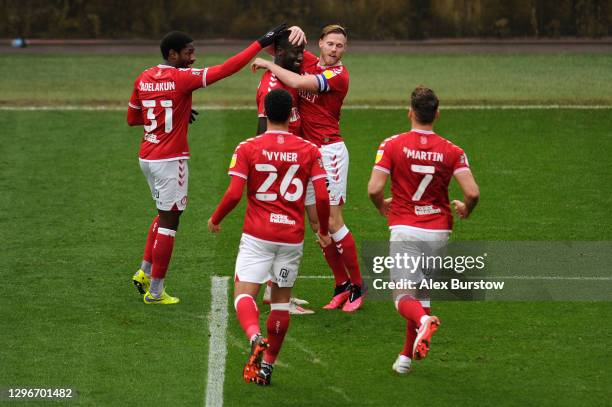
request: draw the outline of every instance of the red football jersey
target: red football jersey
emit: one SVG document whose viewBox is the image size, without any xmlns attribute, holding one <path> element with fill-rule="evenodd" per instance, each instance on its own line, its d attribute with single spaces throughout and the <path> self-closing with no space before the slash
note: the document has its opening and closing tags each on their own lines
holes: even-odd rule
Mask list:
<svg viewBox="0 0 612 407">
<path fill-rule="evenodd" d="M 340 62 L 333 66 L 320 66 L 318 57 L 305 50 L 302 66 L 302 73 L 316 75 L 319 86 L 318 94 L 300 90 L 299 112 L 302 119 L 302 133 L 305 138 L 320 146 L 342 141 L 339 125 L 342 103 L 348 91 L 349 85 L 349 72 Z"/>
<path fill-rule="evenodd" d="M 236 148 L 227 173 L 247 179 L 247 193 L 248 201 L 243 229 L 244 233 L 263 240 L 277 243 L 296 244 L 303 242 L 304 236 L 304 204 L 308 179 L 314 180 L 327 177 L 318 148 L 312 143 L 290 133 L 278 131 L 268 131 L 263 134 L 240 143 Z"/>
<path fill-rule="evenodd" d="M 257 90 L 256 100 L 258 108 L 258 117 L 266 117 L 264 102 L 266 95 L 274 89 L 285 89 L 292 95 L 293 105 L 289 127 L 289 132 L 295 135 L 301 136 L 301 122 L 298 107 L 298 93 L 297 89 L 287 86 L 278 80 L 276 76 L 270 71 L 266 71 L 263 75 Z"/>
<path fill-rule="evenodd" d="M 190 157 L 187 134 L 192 104 L 192 92 L 197 89 L 206 86 L 206 77 L 208 68 L 201 69 L 185 68 L 176 68 L 165 65 L 158 65 L 142 72 L 135 82 L 129 105 L 132 109 L 140 109 L 144 122 L 144 134 L 140 149 L 139 157 L 144 160 L 151 161 L 166 161 L 180 159 L 186 159 Z"/>
<path fill-rule="evenodd" d="M 391 191 L 393 200 L 389 211 L 388 220 L 390 228 L 397 226 L 407 226 L 431 230 L 452 231 L 453 219 L 449 205 L 448 186 L 453 175 L 462 171 L 469 171 L 469 163 L 463 150 L 449 141 L 430 131 L 412 130 L 389 138 L 381 142 L 376 158 L 375 169 L 388 173 L 391 177 Z"/>
</svg>

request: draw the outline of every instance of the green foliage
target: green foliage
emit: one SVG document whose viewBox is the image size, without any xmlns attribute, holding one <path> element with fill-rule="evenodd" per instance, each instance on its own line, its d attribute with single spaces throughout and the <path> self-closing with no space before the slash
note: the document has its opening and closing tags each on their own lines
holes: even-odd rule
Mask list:
<svg viewBox="0 0 612 407">
<path fill-rule="evenodd" d="M 302 26 L 310 33 L 318 33 L 322 25 L 339 22 L 347 26 L 352 39 L 378 40 L 383 39 L 411 39 L 477 36 L 492 37 L 571 36 L 598 37 L 610 35 L 612 7 L 609 0 L 562 0 L 554 2 L 543 0 L 510 0 L 506 1 L 480 0 L 323 0 L 302 1 L 298 0 L 227 1 L 153 0 L 145 3 L 132 0 L 50 0 L 0 0 L 0 6 L 5 12 L 0 15 L 0 37 L 59 38 L 158 38 L 173 28 L 186 31 L 199 38 L 252 38 L 281 20 Z"/>
</svg>

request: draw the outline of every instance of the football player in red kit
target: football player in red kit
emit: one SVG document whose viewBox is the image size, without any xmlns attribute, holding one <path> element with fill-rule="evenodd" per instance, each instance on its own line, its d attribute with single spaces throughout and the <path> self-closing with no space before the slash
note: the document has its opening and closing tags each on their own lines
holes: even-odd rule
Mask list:
<svg viewBox="0 0 612 407">
<path fill-rule="evenodd" d="M 240 143 L 236 148 L 230 164 L 229 173 L 232 177 L 230 185 L 217 209 L 208 222 L 209 231 L 219 232 L 221 220 L 239 203 L 246 184 L 248 202 L 235 270 L 234 304 L 239 322 L 251 344 L 251 353 L 243 372 L 244 381 L 269 385 L 274 364 L 289 326 L 289 302 L 303 252 L 304 226 L 304 205 L 306 185 L 309 180 L 314 183 L 317 211 L 324 220 L 329 214 L 329 199 L 325 183 L 326 174 L 319 151 L 315 145 L 288 132 L 293 99 L 286 90 L 278 89 L 269 93 L 265 99 L 265 110 L 267 117 L 267 131 L 260 135 Z M 271 279 L 273 283 L 271 297 L 271 310 L 267 322 L 267 339 L 262 336 L 259 321 L 259 311 L 255 302 L 260 286 Z M 327 222 L 322 221 L 318 233 L 323 245 L 331 243 Z"/>
<path fill-rule="evenodd" d="M 273 90 L 278 89 L 285 89 L 291 94 L 293 102 L 289 128 L 289 132 L 295 135 L 301 136 L 301 122 L 298 109 L 298 93 L 297 89 L 288 87 L 278 80 L 271 71 L 267 71 L 263 74 L 257 90 L 256 99 L 258 111 L 258 119 L 257 134 L 261 134 L 265 132 L 267 128 L 267 120 L 265 110 L 264 101 L 267 94 Z M 305 39 L 301 43 L 297 44 L 292 43 L 290 39 L 290 32 L 288 31 L 278 36 L 274 41 L 273 52 L 275 63 L 287 69 L 295 72 L 299 72 L 303 58 Z M 315 311 L 302 307 L 309 302 L 293 296 L 290 301 L 290 314 L 295 315 L 304 315 L 313 314 Z M 270 281 L 266 287 L 263 298 L 264 304 L 270 304 L 271 298 L 271 290 L 272 282 Z M 291 27 L 291 34 L 303 33 L 299 27 Z"/>
<path fill-rule="evenodd" d="M 408 114 L 412 127 L 410 131 L 387 138 L 380 144 L 368 188 L 369 197 L 381 214 L 387 218 L 391 235 L 390 256 L 406 253 L 416 257 L 421 256 L 424 249 L 432 256 L 440 255 L 446 245 L 453 223 L 449 200 L 449 183 L 454 177 L 463 192 L 464 199 L 451 201 L 460 219 L 468 218 L 479 200 L 479 189 L 472 174 L 466 155 L 462 149 L 433 132 L 433 125 L 439 114 L 438 109 L 439 101 L 433 90 L 420 86 L 411 93 L 411 106 Z M 397 372 L 401 374 L 410 372 L 412 359 L 422 359 L 427 355 L 432 335 L 441 323 L 437 317 L 429 315 L 429 300 L 418 301 L 416 290 L 394 290 L 393 295 L 397 311 L 406 321 L 406 337 L 404 347 L 392 367 Z M 412 280 L 418 283 L 424 278 L 423 269 L 411 270 L 392 268 L 390 272 L 391 281 Z M 389 176 L 391 180 L 391 198 L 384 199 L 384 188 Z"/>
<path fill-rule="evenodd" d="M 140 269 L 134 274 L 132 281 L 143 297 L 145 304 L 176 304 L 180 299 L 168 295 L 164 288 L 164 280 L 172 253 L 180 216 L 187 204 L 189 147 L 187 137 L 188 124 L 193 120 L 192 108 L 192 92 L 212 84 L 239 71 L 263 48 L 269 46 L 285 28 L 284 24 L 271 30 L 244 50 L 219 65 L 201 69 L 191 68 L 195 61 L 195 48 L 192 39 L 185 33 L 174 31 L 167 34 L 160 43 L 163 63 L 143 71 L 135 81 L 127 113 L 127 121 L 130 126 L 145 126 L 139 154 L 140 165 L 149 185 L 158 213 L 150 226 Z"/>
<path fill-rule="evenodd" d="M 290 87 L 299 89 L 299 110 L 303 137 L 319 146 L 325 168 L 328 174 L 328 188 L 330 196 L 331 211 L 329 226 L 334 245 L 323 248 L 323 253 L 334 275 L 335 287 L 331 301 L 323 308 L 328 309 L 342 308 L 344 312 L 353 312 L 360 308 L 363 301 L 362 280 L 355 242 L 352 234 L 343 221 L 342 208 L 346 201 L 349 159 L 348 151 L 340 134 L 339 124 L 341 108 L 349 86 L 349 73 L 341 61 L 347 46 L 347 34 L 345 29 L 338 25 L 328 25 L 322 29 L 319 41 L 320 58 L 305 50 L 301 71 L 301 75 L 286 69 L 270 61 L 258 58 L 252 64 L 253 69 L 263 68 L 272 71 L 279 80 Z M 306 204 L 312 228 L 316 229 L 316 214 L 313 210 L 314 198 L 312 186 L 308 185 Z"/>
</svg>

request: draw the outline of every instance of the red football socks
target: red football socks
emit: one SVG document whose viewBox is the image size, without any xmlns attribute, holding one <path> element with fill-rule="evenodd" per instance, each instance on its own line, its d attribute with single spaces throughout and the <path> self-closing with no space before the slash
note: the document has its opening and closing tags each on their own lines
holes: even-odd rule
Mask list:
<svg viewBox="0 0 612 407">
<path fill-rule="evenodd" d="M 158 228 L 157 233 L 152 250 L 152 278 L 159 279 L 165 278 L 168 267 L 172 254 L 176 231 L 170 229 Z"/>
<path fill-rule="evenodd" d="M 362 286 L 362 280 L 355 241 L 351 233 L 345 225 L 339 230 L 331 235 L 334 241 L 337 249 L 348 272 L 352 284 Z"/>
<path fill-rule="evenodd" d="M 406 337 L 403 349 L 401 354 L 407 357 L 412 358 L 414 343 L 416 339 L 418 327 L 417 323 L 411 320 L 406 320 Z M 423 309 L 427 315 L 430 315 L 430 307 L 423 307 Z"/>
<path fill-rule="evenodd" d="M 407 295 L 402 296 L 397 304 L 397 309 L 400 315 L 401 315 L 406 319 L 415 323 L 418 327 L 421 323 L 421 318 L 427 314 L 419 301 Z"/>
<path fill-rule="evenodd" d="M 259 311 L 253 297 L 247 294 L 240 294 L 235 298 L 234 304 L 236 311 L 237 317 L 244 332 L 249 340 L 255 335 L 260 333 L 259 320 Z"/>
<path fill-rule="evenodd" d="M 146 242 L 144 251 L 143 260 L 149 263 L 152 263 L 153 255 L 152 256 L 153 247 L 157 233 L 159 217 L 159 215 L 157 215 L 150 226 Z"/>
<path fill-rule="evenodd" d="M 271 304 L 272 309 L 267 320 L 267 331 L 269 346 L 267 350 L 265 351 L 263 361 L 273 365 L 279 353 L 286 333 L 288 329 L 290 321 L 289 307 L 289 303 L 285 304 Z"/>
<path fill-rule="evenodd" d="M 345 268 L 344 263 L 341 256 L 336 247 L 333 242 L 322 249 L 325 258 L 334 275 L 335 283 L 336 286 L 340 285 L 349 280 L 349 276 Z"/>
</svg>

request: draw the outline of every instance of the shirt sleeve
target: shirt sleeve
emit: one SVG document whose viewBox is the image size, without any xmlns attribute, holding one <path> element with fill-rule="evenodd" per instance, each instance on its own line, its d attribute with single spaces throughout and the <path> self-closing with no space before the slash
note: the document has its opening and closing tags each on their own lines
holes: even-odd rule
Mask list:
<svg viewBox="0 0 612 407">
<path fill-rule="evenodd" d="M 256 100 L 258 111 L 258 117 L 266 117 L 264 103 L 265 97 L 267 93 L 267 87 L 266 74 L 263 75 L 257 90 Z"/>
<path fill-rule="evenodd" d="M 310 179 L 313 181 L 318 179 L 327 177 L 327 173 L 324 167 L 321 155 L 319 151 L 316 147 L 313 147 L 313 153 L 312 157 L 313 157 L 310 170 Z"/>
<path fill-rule="evenodd" d="M 383 141 L 378 148 L 376 155 L 374 169 L 390 174 L 392 170 L 392 161 L 390 144 L 390 140 L 388 139 Z"/>
<path fill-rule="evenodd" d="M 141 110 L 142 106 L 139 97 L 137 87 L 138 79 L 134 84 L 133 90 L 128 104 L 129 108 L 137 110 Z"/>
<path fill-rule="evenodd" d="M 206 86 L 206 68 L 202 69 L 190 68 L 179 68 L 177 74 L 176 79 L 178 87 L 182 90 L 186 92 L 192 92 L 198 89 Z"/>
<path fill-rule="evenodd" d="M 244 179 L 248 179 L 249 170 L 248 157 L 248 148 L 246 142 L 241 142 L 236 148 L 232 156 L 231 161 L 229 167 L 228 174 L 232 176 L 238 176 Z"/>
<path fill-rule="evenodd" d="M 464 171 L 470 171 L 469 162 L 466 154 L 465 153 L 462 149 L 458 148 L 457 154 L 457 158 L 454 163 L 453 168 L 453 175 Z"/>
<path fill-rule="evenodd" d="M 348 76 L 347 76 L 343 66 L 338 66 L 331 68 L 327 69 L 319 74 L 315 75 L 318 83 L 318 90 L 320 93 L 332 91 L 333 90 L 342 92 L 346 92 L 348 89 Z"/>
<path fill-rule="evenodd" d="M 305 50 L 303 54 L 302 68 L 308 66 L 314 65 L 318 63 L 318 57 L 307 50 Z"/>
</svg>

